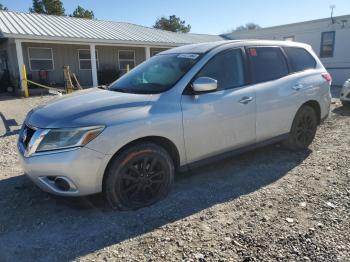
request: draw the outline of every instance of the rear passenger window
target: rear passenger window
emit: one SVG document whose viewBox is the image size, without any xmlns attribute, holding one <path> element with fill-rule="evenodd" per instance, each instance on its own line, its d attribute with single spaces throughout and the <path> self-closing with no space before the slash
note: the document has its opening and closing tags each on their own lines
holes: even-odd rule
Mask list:
<svg viewBox="0 0 350 262">
<path fill-rule="evenodd" d="M 307 69 L 311 69 L 316 67 L 316 62 L 309 52 L 302 48 L 289 47 L 285 47 L 284 49 L 290 62 L 292 71 L 295 72 L 303 71 Z"/>
<path fill-rule="evenodd" d="M 248 48 L 251 66 L 252 74 L 253 79 L 254 83 L 258 83 L 277 79 L 285 76 L 289 74 L 287 62 L 284 55 L 279 47 L 252 47 Z"/>
<path fill-rule="evenodd" d="M 242 54 L 240 49 L 234 49 L 232 50 L 224 51 L 218 54 L 211 59 L 201 70 L 197 75 L 197 77 L 208 77 L 218 80 L 218 90 L 223 90 L 238 87 L 244 85 L 244 66 L 242 58 Z"/>
</svg>

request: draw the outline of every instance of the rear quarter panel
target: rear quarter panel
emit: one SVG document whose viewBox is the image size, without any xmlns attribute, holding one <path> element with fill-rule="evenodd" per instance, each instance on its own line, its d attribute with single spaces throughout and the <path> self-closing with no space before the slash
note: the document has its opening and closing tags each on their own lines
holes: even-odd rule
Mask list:
<svg viewBox="0 0 350 262">
<path fill-rule="evenodd" d="M 257 142 L 263 141 L 270 138 L 289 133 L 295 116 L 299 108 L 305 103 L 312 100 L 316 101 L 320 104 L 321 112 L 321 118 L 325 117 L 329 111 L 330 98 L 329 85 L 322 77 L 323 69 L 314 69 L 292 74 L 280 79 L 256 85 L 257 95 Z M 298 91 L 294 90 L 293 87 L 298 84 L 300 84 L 304 87 Z"/>
</svg>

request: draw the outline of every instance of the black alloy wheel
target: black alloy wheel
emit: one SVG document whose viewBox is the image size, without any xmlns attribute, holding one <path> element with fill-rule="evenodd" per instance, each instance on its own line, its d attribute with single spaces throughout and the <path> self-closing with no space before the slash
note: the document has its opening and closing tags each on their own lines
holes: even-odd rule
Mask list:
<svg viewBox="0 0 350 262">
<path fill-rule="evenodd" d="M 292 150 L 297 150 L 304 149 L 308 148 L 313 141 L 316 133 L 317 129 L 318 122 L 316 112 L 312 107 L 308 105 L 303 105 L 298 111 L 294 119 L 290 133 L 287 140 L 282 143 L 288 148 Z"/>
<path fill-rule="evenodd" d="M 296 136 L 298 143 L 305 145 L 308 145 L 312 143 L 315 133 L 315 129 L 317 124 L 314 117 L 310 114 L 303 114 L 299 119 L 297 125 L 296 131 L 297 135 Z"/>
<path fill-rule="evenodd" d="M 105 180 L 105 194 L 107 199 L 112 206 L 123 210 L 136 209 L 151 205 L 163 198 L 169 191 L 173 182 L 174 170 L 173 162 L 168 153 L 163 148 L 151 143 L 145 143 L 140 145 L 130 148 L 124 152 L 112 162 L 107 172 L 107 176 Z"/>
</svg>

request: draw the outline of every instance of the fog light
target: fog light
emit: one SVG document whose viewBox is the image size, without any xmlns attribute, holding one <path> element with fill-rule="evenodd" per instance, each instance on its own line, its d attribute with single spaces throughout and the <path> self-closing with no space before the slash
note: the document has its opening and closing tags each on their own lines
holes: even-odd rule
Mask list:
<svg viewBox="0 0 350 262">
<path fill-rule="evenodd" d="M 69 182 L 65 179 L 61 177 L 59 177 L 54 180 L 55 184 L 55 186 L 59 189 L 63 191 L 68 191 L 70 190 L 70 186 Z"/>
</svg>

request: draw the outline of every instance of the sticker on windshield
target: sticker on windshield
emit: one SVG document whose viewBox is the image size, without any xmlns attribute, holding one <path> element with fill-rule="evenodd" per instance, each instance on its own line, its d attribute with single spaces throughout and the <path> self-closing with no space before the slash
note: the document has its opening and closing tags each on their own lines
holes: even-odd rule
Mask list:
<svg viewBox="0 0 350 262">
<path fill-rule="evenodd" d="M 194 59 L 198 58 L 199 55 L 197 54 L 181 54 L 176 57 L 181 58 Z"/>
</svg>

